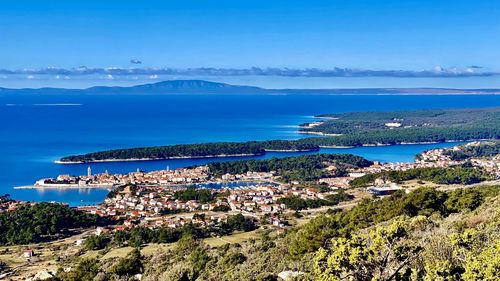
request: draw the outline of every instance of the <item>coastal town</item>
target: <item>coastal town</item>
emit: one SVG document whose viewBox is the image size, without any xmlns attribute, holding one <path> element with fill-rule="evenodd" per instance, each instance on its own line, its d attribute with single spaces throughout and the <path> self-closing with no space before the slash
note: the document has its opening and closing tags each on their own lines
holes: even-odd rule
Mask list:
<svg viewBox="0 0 500 281">
<path fill-rule="evenodd" d="M 62 1 L 3 1 L 0 10 L 0 121 L 0 281 L 398 281 L 421 280 L 500 281 L 500 30 L 499 26 L 500 1 L 396 1 L 106 1 L 86 0 Z"/>
<path fill-rule="evenodd" d="M 107 172 L 97 174 L 93 174 L 90 165 L 87 169 L 87 175 L 83 176 L 60 175 L 56 178 L 46 178 L 38 180 L 32 187 L 58 187 L 62 188 L 69 187 L 78 187 L 82 188 L 89 187 L 111 187 L 129 184 L 151 185 L 186 184 L 205 182 L 208 178 L 207 167 L 203 166 L 189 169 L 185 168 L 172 170 L 168 169 L 148 172 L 144 172 L 139 170 L 125 174 L 111 174 Z"/>
<path fill-rule="evenodd" d="M 60 175 L 55 178 L 44 178 L 35 183 L 34 188 L 74 188 L 75 184 L 81 188 L 92 188 L 107 187 L 111 191 L 100 205 L 74 207 L 74 209 L 115 223 L 86 229 L 81 233 L 63 242 L 73 254 L 83 253 L 91 248 L 94 242 L 127 235 L 123 233 L 139 233 L 145 229 L 156 233 L 179 233 L 191 227 L 209 232 L 219 229 L 227 229 L 236 216 L 252 221 L 251 229 L 260 228 L 259 231 L 274 231 L 282 234 L 297 224 L 296 218 L 309 220 L 315 217 L 316 211 L 321 212 L 333 208 L 350 208 L 365 198 L 381 198 L 400 190 L 411 192 L 407 185 L 380 178 L 368 186 L 358 188 L 351 186 L 354 180 L 370 175 L 375 175 L 387 172 L 401 172 L 419 169 L 448 168 L 468 166 L 488 173 L 496 183 L 500 178 L 500 154 L 465 158 L 453 156 L 454 151 L 458 153 L 484 145 L 484 142 L 473 142 L 449 148 L 439 148 L 421 152 L 412 163 L 383 163 L 376 161 L 365 167 L 351 167 L 341 175 L 334 174 L 340 167 L 334 163 L 329 163 L 323 168 L 328 176 L 321 177 L 314 182 L 284 181 L 278 171 L 214 174 L 208 165 L 187 168 L 169 169 L 145 172 L 139 170 L 123 174 L 112 174 L 108 172 L 93 174 L 90 166 L 87 170 L 87 175 L 74 176 L 70 175 Z M 20 259 L 24 259 L 28 265 L 36 264 L 46 249 L 42 247 L 21 247 Z M 27 205 L 34 206 L 38 203 L 12 200 L 7 197 L 0 197 L 0 212 L 13 212 Z M 41 280 L 55 276 L 55 268 L 46 269 L 33 266 L 30 280 Z M 293 201 L 315 203 L 302 208 L 289 203 Z M 216 234 L 211 234 L 216 241 L 228 241 Z M 154 249 L 158 244 L 153 244 L 144 249 Z M 111 250 L 116 253 L 122 248 Z M 245 230 L 241 234 L 250 235 Z M 299 209 L 306 211 L 298 214 Z"/>
<path fill-rule="evenodd" d="M 373 195 L 385 195 L 401 189 L 400 185 L 379 179 L 372 185 L 360 192 L 352 189 L 349 183 L 354 179 L 367 175 L 390 171 L 405 171 L 421 168 L 443 168 L 464 165 L 464 160 L 453 160 L 445 151 L 454 151 L 482 144 L 479 142 L 473 142 L 466 145 L 443 149 L 434 149 L 421 153 L 413 163 L 381 163 L 376 161 L 367 167 L 349 169 L 344 176 L 321 177 L 313 186 L 305 186 L 297 181 L 283 182 L 275 171 L 265 172 L 248 172 L 241 174 L 225 174 L 217 176 L 211 173 L 208 166 L 162 170 L 146 172 L 139 170 L 125 174 L 111 174 L 107 172 L 95 174 L 88 167 L 88 174 L 84 176 L 61 175 L 54 179 L 41 179 L 34 185 L 41 188 L 53 185 L 56 188 L 71 187 L 75 185 L 82 187 L 96 186 L 109 187 L 113 189 L 103 203 L 98 205 L 78 207 L 78 209 L 104 217 L 108 217 L 123 221 L 123 225 L 115 226 L 119 229 L 140 225 L 151 228 L 166 227 L 177 228 L 188 222 L 205 223 L 195 219 L 193 214 L 204 213 L 208 214 L 209 221 L 219 222 L 226 219 L 229 214 L 241 214 L 258 219 L 266 216 L 273 215 L 275 226 L 286 226 L 279 220 L 280 214 L 293 211 L 283 201 L 287 198 L 299 198 L 304 201 L 325 200 L 340 193 L 350 194 L 350 200 L 356 200 Z M 500 175 L 500 155 L 492 157 L 479 157 L 466 160 L 473 166 L 481 169 L 499 179 Z M 10 211 L 23 204 L 33 204 L 25 202 L 13 201 L 0 205 L 1 211 Z M 334 171 L 337 167 L 333 165 L 325 167 L 325 171 Z M 192 192 L 187 196 L 182 195 L 187 191 Z M 232 187 L 226 187 L 229 182 Z M 204 197 L 200 197 L 201 192 Z"/>
<path fill-rule="evenodd" d="M 500 281 L 500 30 L 499 26 L 500 1 L 443 0 L 439 1 L 188 1 L 64 1 L 3 1 L 0 10 L 0 259 L 0 281 L 391 281 L 428 280 Z"/>
</svg>

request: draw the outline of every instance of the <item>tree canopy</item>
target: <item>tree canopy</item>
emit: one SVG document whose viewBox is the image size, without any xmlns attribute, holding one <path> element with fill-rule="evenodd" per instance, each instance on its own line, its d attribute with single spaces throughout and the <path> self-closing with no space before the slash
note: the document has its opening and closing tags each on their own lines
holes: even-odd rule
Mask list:
<svg viewBox="0 0 500 281">
<path fill-rule="evenodd" d="M 44 203 L 37 203 L 32 205 L 25 205 L 13 211 L 0 213 L 0 244 L 25 244 L 44 241 L 67 235 L 71 233 L 71 229 L 103 225 L 109 224 L 107 221 L 95 215 L 76 210 L 62 204 Z"/>
</svg>

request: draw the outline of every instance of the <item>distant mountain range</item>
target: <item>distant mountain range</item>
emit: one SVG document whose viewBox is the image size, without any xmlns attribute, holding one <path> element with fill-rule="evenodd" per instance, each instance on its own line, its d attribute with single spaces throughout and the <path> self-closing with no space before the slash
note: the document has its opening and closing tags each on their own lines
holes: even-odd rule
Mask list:
<svg viewBox="0 0 500 281">
<path fill-rule="evenodd" d="M 213 82 L 201 80 L 169 80 L 156 83 L 146 84 L 127 87 L 111 86 L 98 86 L 85 89 L 44 88 L 33 89 L 33 88 L 18 89 L 0 88 L 0 94 L 17 93 L 29 93 L 33 94 L 42 93 L 67 93 L 90 94 L 181 94 L 185 93 L 190 94 L 336 94 L 340 95 L 345 94 L 441 94 L 500 94 L 500 89 L 462 89 L 440 88 L 370 88 L 348 89 L 268 89 L 251 86 L 232 85 L 224 83 Z"/>
</svg>

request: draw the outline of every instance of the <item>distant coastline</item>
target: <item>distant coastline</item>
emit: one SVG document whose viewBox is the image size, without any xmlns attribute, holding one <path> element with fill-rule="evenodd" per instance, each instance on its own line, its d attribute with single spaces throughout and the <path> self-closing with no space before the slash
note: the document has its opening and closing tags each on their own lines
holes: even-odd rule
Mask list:
<svg viewBox="0 0 500 281">
<path fill-rule="evenodd" d="M 13 88 L 0 88 L 0 94 L 37 94 L 42 93 L 59 94 L 269 94 L 273 95 L 278 94 L 314 94 L 337 95 L 463 95 L 468 95 L 472 94 L 483 95 L 496 95 L 500 94 L 500 89 L 481 88 L 475 89 L 443 88 L 427 88 L 423 87 L 411 88 L 342 88 L 320 89 L 270 89 L 252 86 L 236 85 L 200 80 L 168 80 L 150 84 L 143 84 L 129 87 L 111 86 L 97 86 L 84 89 L 52 88 L 25 88 L 21 89 Z"/>
<path fill-rule="evenodd" d="M 500 139 L 500 106 L 490 108 L 454 109 L 418 110 L 387 112 L 353 112 L 338 114 L 324 114 L 315 116 L 319 118 L 329 118 L 324 121 L 311 122 L 300 125 L 299 133 L 316 134 L 324 137 L 313 137 L 294 140 L 251 141 L 245 142 L 223 142 L 145 147 L 101 151 L 80 155 L 72 155 L 59 159 L 54 163 L 63 164 L 74 164 L 108 162 L 147 161 L 177 159 L 193 159 L 254 156 L 264 155 L 268 152 L 313 152 L 323 148 L 344 148 L 397 145 L 416 144 L 429 144 L 456 141 L 473 141 L 483 139 Z"/>
<path fill-rule="evenodd" d="M 249 157 L 262 156 L 266 154 L 264 153 L 262 154 L 243 154 L 221 155 L 199 156 L 185 156 L 162 158 L 141 158 L 119 159 L 102 159 L 98 160 L 78 161 L 67 161 L 55 160 L 54 163 L 64 165 L 83 164 L 115 162 L 129 162 L 152 161 L 174 160 L 179 159 L 199 159 L 216 158 L 239 157 Z M 484 141 L 491 139 L 469 139 L 467 140 L 453 140 L 426 142 L 403 142 L 391 144 L 365 144 L 358 146 L 325 145 L 320 145 L 319 148 L 328 149 L 350 149 L 358 147 L 372 147 L 395 146 L 418 145 L 461 142 Z M 309 150 L 266 150 L 266 152 L 278 152 L 276 153 L 284 152 L 316 152 L 320 149 L 311 149 Z"/>
<path fill-rule="evenodd" d="M 316 131 L 303 131 L 299 130 L 298 133 L 303 134 L 315 135 L 324 136 L 341 136 L 342 134 L 325 133 Z"/>
</svg>

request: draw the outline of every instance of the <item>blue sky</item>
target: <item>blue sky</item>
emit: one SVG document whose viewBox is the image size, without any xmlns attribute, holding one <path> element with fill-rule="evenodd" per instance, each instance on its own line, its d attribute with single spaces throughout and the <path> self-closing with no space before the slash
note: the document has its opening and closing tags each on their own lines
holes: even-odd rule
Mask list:
<svg viewBox="0 0 500 281">
<path fill-rule="evenodd" d="M 430 69 L 436 65 L 464 67 L 475 64 L 498 71 L 500 66 L 500 1 L 445 0 L 363 1 L 321 1 L 317 0 L 299 1 L 290 0 L 278 1 L 220 1 L 216 0 L 182 1 L 41 1 L 5 0 L 0 2 L 0 68 L 44 67 L 48 66 L 71 67 L 84 65 L 90 67 L 131 66 L 130 59 L 142 60 L 144 67 L 226 67 L 243 68 L 252 66 L 265 67 L 320 68 L 343 67 L 373 69 Z"/>
</svg>

